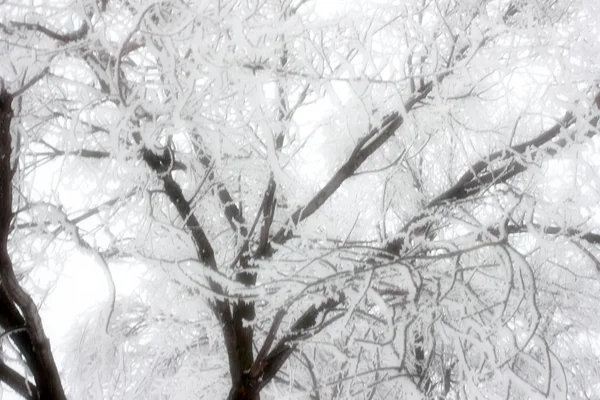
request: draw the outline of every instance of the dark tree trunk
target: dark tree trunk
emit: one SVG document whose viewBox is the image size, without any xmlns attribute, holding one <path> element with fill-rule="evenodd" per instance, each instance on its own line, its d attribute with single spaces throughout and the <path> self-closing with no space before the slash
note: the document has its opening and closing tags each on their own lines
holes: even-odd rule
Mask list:
<svg viewBox="0 0 600 400">
<path fill-rule="evenodd" d="M 13 173 L 11 165 L 11 143 L 10 126 L 12 118 L 12 104 L 13 96 L 5 90 L 0 81 L 0 326 L 4 332 L 8 332 L 13 342 L 23 357 L 32 374 L 35 381 L 35 386 L 25 377 L 17 378 L 19 374 L 4 363 L 0 361 L 0 380 L 6 384 L 26 399 L 53 400 L 66 400 L 65 394 L 51 350 L 50 344 L 44 332 L 36 305 L 31 298 L 20 286 L 16 278 L 8 250 L 8 239 L 11 228 L 12 212 L 12 179 Z"/>
</svg>

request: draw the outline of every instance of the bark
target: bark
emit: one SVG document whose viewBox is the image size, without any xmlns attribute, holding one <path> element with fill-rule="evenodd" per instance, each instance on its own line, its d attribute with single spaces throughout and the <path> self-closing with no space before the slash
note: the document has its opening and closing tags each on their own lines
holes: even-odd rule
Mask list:
<svg viewBox="0 0 600 400">
<path fill-rule="evenodd" d="M 288 241 L 293 235 L 294 228 L 301 222 L 306 219 L 318 210 L 338 189 L 347 179 L 351 177 L 368 158 L 389 140 L 402 125 L 404 120 L 400 112 L 395 112 L 386 116 L 382 121 L 379 127 L 374 128 L 357 143 L 354 150 L 346 162 L 342 165 L 325 185 L 307 204 L 296 209 L 292 215 L 273 237 L 272 242 L 278 244 L 282 244 Z M 413 107 L 429 95 L 433 87 L 433 83 L 429 82 L 404 105 L 405 112 L 409 112 Z"/>
<path fill-rule="evenodd" d="M 305 339 L 319 332 L 327 323 L 323 320 L 318 324 L 318 316 L 324 316 L 346 300 L 343 293 L 339 293 L 338 299 L 331 298 L 326 300 L 318 306 L 311 306 L 304 312 L 292 326 L 289 332 L 280 339 L 274 347 L 270 349 L 285 312 L 281 311 L 276 314 L 271 328 L 260 351 L 249 370 L 243 372 L 242 377 L 230 390 L 227 400 L 259 400 L 261 391 L 276 375 L 284 364 L 296 349 L 298 341 Z"/>
<path fill-rule="evenodd" d="M 0 369 L 0 380 L 28 399 L 51 400 L 66 400 L 59 374 L 51 350 L 50 343 L 44 332 L 41 320 L 36 306 L 32 299 L 21 287 L 16 278 L 8 250 L 8 239 L 11 228 L 12 212 L 12 192 L 11 143 L 10 126 L 12 118 L 12 105 L 13 95 L 7 92 L 4 87 L 0 87 L 0 304 L 0 325 L 4 332 L 16 330 L 9 334 L 15 345 L 23 357 L 34 378 L 35 386 L 24 377 L 19 384 L 19 374 L 3 363 Z"/>
</svg>

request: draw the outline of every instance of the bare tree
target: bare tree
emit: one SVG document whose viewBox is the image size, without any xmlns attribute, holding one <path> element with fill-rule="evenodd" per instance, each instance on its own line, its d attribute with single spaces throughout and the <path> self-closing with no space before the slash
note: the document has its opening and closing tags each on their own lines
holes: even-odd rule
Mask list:
<svg viewBox="0 0 600 400">
<path fill-rule="evenodd" d="M 51 253 L 50 244 L 71 243 L 103 271 L 108 297 L 100 311 L 73 329 L 73 340 L 61 372 L 67 395 L 74 398 L 196 398 L 200 396 L 243 400 L 297 395 L 317 399 L 415 397 L 434 399 L 485 398 L 592 398 L 599 394 L 597 305 L 600 233 L 596 216 L 600 196 L 596 155 L 600 93 L 598 83 L 597 5 L 581 1 L 359 1 L 335 7 L 305 0 L 227 1 L 57 1 L 52 8 L 4 4 L 1 25 L 8 57 L 0 66 L 7 89 L 2 88 L 2 148 L 3 250 L 0 325 L 8 359 L 0 364 L 0 380 L 25 398 L 56 399 L 66 398 L 34 303 L 17 282 L 35 273 L 34 261 Z M 112 271 L 145 266 L 136 294 L 118 295 Z"/>
</svg>

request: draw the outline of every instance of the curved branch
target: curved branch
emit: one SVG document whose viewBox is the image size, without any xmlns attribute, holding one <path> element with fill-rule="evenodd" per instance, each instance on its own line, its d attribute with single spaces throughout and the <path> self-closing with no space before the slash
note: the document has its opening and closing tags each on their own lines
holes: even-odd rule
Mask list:
<svg viewBox="0 0 600 400">
<path fill-rule="evenodd" d="M 67 43 L 83 39 L 88 32 L 89 31 L 89 27 L 87 23 L 83 23 L 81 27 L 73 32 L 65 33 L 59 33 L 51 30 L 37 23 L 36 24 L 20 22 L 11 22 L 11 26 L 12 25 L 18 28 L 25 28 L 29 30 L 37 31 L 43 34 L 52 39 L 59 41 L 63 43 Z"/>
</svg>

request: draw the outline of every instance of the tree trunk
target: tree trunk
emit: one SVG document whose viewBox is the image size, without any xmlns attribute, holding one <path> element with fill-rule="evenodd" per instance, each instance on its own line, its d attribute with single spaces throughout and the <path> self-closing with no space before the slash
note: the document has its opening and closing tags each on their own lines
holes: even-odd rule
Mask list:
<svg viewBox="0 0 600 400">
<path fill-rule="evenodd" d="M 8 250 L 8 239 L 11 228 L 12 212 L 12 186 L 11 143 L 10 126 L 12 118 L 12 104 L 13 96 L 0 85 L 0 282 L 2 294 L 0 312 L 0 322 L 3 332 L 16 331 L 10 336 L 23 357 L 35 380 L 35 387 L 23 376 L 21 385 L 16 385 L 15 372 L 4 364 L 0 372 L 0 379 L 25 398 L 29 399 L 50 400 L 66 400 L 66 398 L 52 353 L 49 341 L 45 335 L 37 308 L 30 296 L 21 288 L 16 278 Z"/>
</svg>

